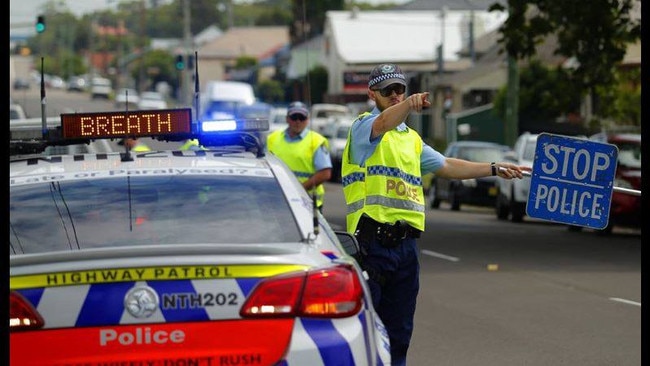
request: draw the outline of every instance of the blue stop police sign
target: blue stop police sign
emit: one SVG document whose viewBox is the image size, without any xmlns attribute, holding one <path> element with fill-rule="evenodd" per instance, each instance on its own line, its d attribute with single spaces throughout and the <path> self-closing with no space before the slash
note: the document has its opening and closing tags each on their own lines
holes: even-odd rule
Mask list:
<svg viewBox="0 0 650 366">
<path fill-rule="evenodd" d="M 616 170 L 618 150 L 615 145 L 557 135 L 543 133 L 538 136 L 531 178 L 530 191 L 526 208 L 528 216 L 556 222 L 599 229 L 603 229 L 607 226 Z"/>
</svg>

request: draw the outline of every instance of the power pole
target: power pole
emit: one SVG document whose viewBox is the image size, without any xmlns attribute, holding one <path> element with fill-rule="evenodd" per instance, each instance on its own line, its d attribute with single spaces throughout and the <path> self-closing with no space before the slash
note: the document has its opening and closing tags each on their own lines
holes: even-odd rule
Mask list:
<svg viewBox="0 0 650 366">
<path fill-rule="evenodd" d="M 505 145 L 513 146 L 518 136 L 518 121 L 519 99 L 519 78 L 518 61 L 516 57 L 507 52 L 508 77 L 507 84 L 506 107 L 506 118 L 504 130 Z M 511 8 L 508 13 L 512 14 Z"/>
<path fill-rule="evenodd" d="M 146 20 L 145 5 L 144 0 L 140 0 L 140 35 L 139 39 L 140 53 L 139 72 L 138 93 L 142 93 L 144 91 L 145 81 L 145 72 L 144 68 L 145 54 L 145 49 L 144 42 L 146 30 Z"/>
<path fill-rule="evenodd" d="M 519 75 L 517 61 L 515 57 L 508 55 L 508 76 L 507 85 L 506 108 L 506 119 L 504 129 L 505 127 L 505 145 L 513 146 L 518 135 L 518 121 L 519 89 Z"/>
<path fill-rule="evenodd" d="M 181 71 L 182 75 L 181 81 L 182 85 L 181 84 L 182 95 L 179 101 L 183 104 L 188 105 L 191 99 L 189 96 L 191 81 L 192 71 L 189 66 L 189 58 L 192 52 L 192 37 L 190 23 L 190 5 L 189 7 L 190 0 L 183 0 L 183 14 L 184 36 L 183 56 L 185 59 L 185 63 L 186 67 Z"/>
</svg>

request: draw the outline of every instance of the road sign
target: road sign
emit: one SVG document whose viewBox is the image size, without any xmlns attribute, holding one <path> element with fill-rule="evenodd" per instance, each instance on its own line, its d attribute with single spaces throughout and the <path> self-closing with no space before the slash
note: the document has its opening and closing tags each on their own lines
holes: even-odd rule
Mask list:
<svg viewBox="0 0 650 366">
<path fill-rule="evenodd" d="M 607 226 L 616 170 L 618 150 L 615 145 L 583 139 L 545 133 L 538 135 L 534 161 L 532 169 L 530 191 L 526 208 L 528 216 L 555 222 L 598 229 L 603 229 Z"/>
</svg>

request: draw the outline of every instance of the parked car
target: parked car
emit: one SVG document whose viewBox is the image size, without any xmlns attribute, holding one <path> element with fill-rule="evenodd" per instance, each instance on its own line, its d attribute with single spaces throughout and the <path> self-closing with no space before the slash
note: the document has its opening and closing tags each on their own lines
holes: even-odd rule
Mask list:
<svg viewBox="0 0 650 366">
<path fill-rule="evenodd" d="M 24 110 L 21 105 L 13 103 L 11 104 L 10 105 L 10 120 L 26 119 L 27 118 L 25 113 Z"/>
<path fill-rule="evenodd" d="M 106 78 L 98 77 L 94 77 L 91 81 L 90 90 L 92 99 L 102 98 L 105 99 L 109 99 L 113 92 L 112 84 L 110 80 Z"/>
<path fill-rule="evenodd" d="M 68 79 L 67 86 L 67 90 L 70 91 L 82 92 L 86 90 L 87 83 L 85 78 L 81 76 L 73 76 Z"/>
<path fill-rule="evenodd" d="M 272 154 L 264 154 L 248 132 L 267 126 L 249 118 L 223 132 L 215 121 L 201 121 L 196 137 L 206 149 L 195 151 L 115 152 L 13 157 L 10 162 L 9 222 L 11 229 L 9 252 L 8 331 L 11 365 L 167 364 L 346 365 L 390 365 L 390 344 L 384 325 L 374 309 L 370 289 L 355 256 L 361 249 L 352 234 L 334 231 L 323 215 L 313 209 L 311 198 L 288 166 Z M 181 110 L 166 110 L 163 116 L 147 111 L 156 120 L 175 112 L 175 124 L 163 127 L 135 117 L 139 134 L 152 133 L 162 137 L 185 137 L 193 120 Z M 122 111 L 100 113 L 103 128 L 95 130 L 94 138 L 108 138 L 125 129 Z M 60 121 L 59 128 L 81 136 L 79 125 L 96 123 L 96 113 L 80 113 Z M 244 117 L 269 116 L 259 105 L 258 114 L 248 108 Z M 178 136 L 166 129 L 176 129 Z"/>
<path fill-rule="evenodd" d="M 330 181 L 335 182 L 341 182 L 341 172 L 343 152 L 347 141 L 347 136 L 353 121 L 346 118 L 339 118 L 337 122 L 327 127 L 323 134 L 329 139 L 330 154 L 332 165 L 332 171 Z"/>
<path fill-rule="evenodd" d="M 65 81 L 62 77 L 53 75 L 50 78 L 48 87 L 55 89 L 60 89 L 58 90 L 66 89 L 67 86 Z"/>
<path fill-rule="evenodd" d="M 125 108 L 127 104 L 129 108 L 133 108 L 137 107 L 140 101 L 140 98 L 137 91 L 131 88 L 121 88 L 116 92 L 114 101 L 116 108 Z"/>
<path fill-rule="evenodd" d="M 530 187 L 530 178 L 522 179 L 501 179 L 497 180 L 497 186 L 498 192 L 495 204 L 495 211 L 498 219 L 506 220 L 510 217 L 512 222 L 521 222 L 526 213 L 526 208 Z M 512 152 L 505 155 L 503 160 L 522 166 L 532 167 L 534 159 L 538 135 L 527 132 L 525 132 L 517 138 Z"/>
<path fill-rule="evenodd" d="M 153 109 L 168 109 L 168 104 L 163 95 L 157 92 L 150 91 L 146 91 L 139 96 L 139 100 L 137 104 L 137 108 L 142 110 Z"/>
<path fill-rule="evenodd" d="M 614 182 L 615 187 L 637 190 L 641 190 L 641 133 L 619 133 L 611 132 L 609 133 L 601 133 L 591 136 L 590 139 L 596 141 L 603 142 L 616 145 L 618 149 L 618 159 Z M 598 234 L 606 235 L 610 234 L 615 226 L 637 228 L 641 228 L 642 220 L 641 201 L 641 197 L 624 192 L 614 191 L 612 195 L 608 223 L 604 229 L 596 231 Z M 569 229 L 573 231 L 580 231 L 583 227 L 569 225 Z"/>
<path fill-rule="evenodd" d="M 13 89 L 16 90 L 26 90 L 30 89 L 31 85 L 30 80 L 25 78 L 19 77 L 18 77 L 14 79 L 13 85 Z"/>
<path fill-rule="evenodd" d="M 348 106 L 344 105 L 327 103 L 316 103 L 311 106 L 310 117 L 310 128 L 313 130 L 322 134 L 326 131 L 328 125 L 336 122 L 335 117 L 343 117 L 352 121 L 357 117 Z"/>
<path fill-rule="evenodd" d="M 286 121 L 287 107 L 273 107 L 269 119 L 269 127 L 270 133 L 278 129 L 285 129 L 288 125 Z"/>
<path fill-rule="evenodd" d="M 497 185 L 498 177 L 492 176 L 462 180 L 439 177 L 434 174 L 428 192 L 431 208 L 439 208 L 442 201 L 447 201 L 451 206 L 451 210 L 460 210 L 461 204 L 494 207 L 497 195 Z M 511 149 L 507 146 L 491 142 L 466 140 L 452 142 L 447 147 L 444 153 L 446 157 L 463 159 L 476 162 L 498 162 L 504 160 L 504 155 Z"/>
</svg>

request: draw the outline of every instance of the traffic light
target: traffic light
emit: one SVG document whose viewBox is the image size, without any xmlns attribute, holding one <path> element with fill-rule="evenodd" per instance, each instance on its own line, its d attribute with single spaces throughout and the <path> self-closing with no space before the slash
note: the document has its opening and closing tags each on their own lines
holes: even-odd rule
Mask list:
<svg viewBox="0 0 650 366">
<path fill-rule="evenodd" d="M 185 68 L 185 64 L 183 55 L 177 55 L 176 57 L 175 66 L 177 70 L 182 70 Z"/>
<path fill-rule="evenodd" d="M 37 33 L 41 33 L 44 32 L 46 27 L 45 22 L 45 18 L 43 15 L 39 15 L 38 17 L 37 15 L 36 28 Z"/>
</svg>

